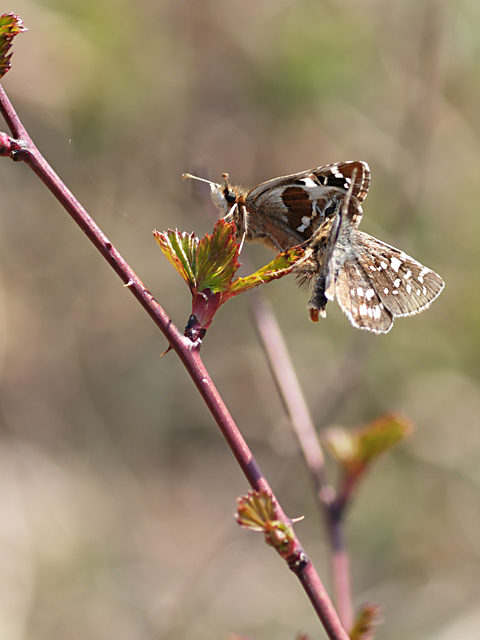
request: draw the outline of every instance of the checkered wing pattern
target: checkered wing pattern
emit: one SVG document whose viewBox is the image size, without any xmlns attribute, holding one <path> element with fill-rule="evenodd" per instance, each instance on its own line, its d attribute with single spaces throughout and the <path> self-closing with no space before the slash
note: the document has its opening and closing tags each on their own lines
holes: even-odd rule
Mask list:
<svg viewBox="0 0 480 640">
<path fill-rule="evenodd" d="M 359 231 L 353 231 L 350 237 L 351 247 L 348 258 L 339 269 L 335 284 L 335 295 L 340 306 L 355 327 L 378 333 L 385 333 L 389 331 L 395 317 L 414 315 L 424 310 L 438 297 L 444 286 L 443 281 L 440 276 L 403 252 L 369 235 Z"/>
</svg>

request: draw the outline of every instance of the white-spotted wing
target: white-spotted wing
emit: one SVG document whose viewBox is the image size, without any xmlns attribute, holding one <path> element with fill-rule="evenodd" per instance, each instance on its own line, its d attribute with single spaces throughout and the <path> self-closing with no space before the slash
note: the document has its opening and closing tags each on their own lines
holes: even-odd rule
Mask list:
<svg viewBox="0 0 480 640">
<path fill-rule="evenodd" d="M 401 251 L 365 233 L 355 230 L 350 235 L 351 247 L 350 256 L 342 265 L 337 275 L 335 286 L 335 293 L 340 306 L 355 327 L 372 331 L 376 333 L 385 333 L 390 330 L 395 317 L 414 315 L 429 307 L 442 291 L 444 283 L 439 275 Z"/>
</svg>

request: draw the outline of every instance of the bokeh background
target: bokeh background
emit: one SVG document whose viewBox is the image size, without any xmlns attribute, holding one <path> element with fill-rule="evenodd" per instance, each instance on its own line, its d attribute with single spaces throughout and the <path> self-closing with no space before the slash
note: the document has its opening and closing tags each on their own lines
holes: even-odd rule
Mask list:
<svg viewBox="0 0 480 640">
<path fill-rule="evenodd" d="M 183 328 L 189 314 L 189 292 L 155 244 L 150 230 L 176 228 L 201 235 L 213 228 L 195 184 L 180 181 L 186 170 L 217 180 L 227 170 L 234 182 L 252 186 L 276 176 L 347 159 L 367 160 L 373 176 L 361 229 L 400 247 L 443 275 L 446 290 L 426 313 L 398 321 L 386 337 L 355 331 L 334 303 L 329 305 L 328 318 L 314 326 L 306 314 L 308 295 L 287 278 L 263 288 L 275 309 L 318 428 L 361 425 L 387 410 L 401 411 L 417 426 L 410 439 L 378 464 L 362 487 L 348 521 L 355 602 L 381 602 L 385 620 L 379 639 L 477 639 L 480 622 L 480 184 L 480 2 L 474 0 L 25 0 L 1 1 L 1 12 L 19 12 L 29 30 L 15 40 L 13 68 L 2 83 L 39 148 L 178 325 Z M 318 638 L 326 637 L 296 580 L 258 535 L 240 530 L 233 517 L 237 497 L 249 488 L 176 355 L 160 356 L 167 343 L 117 277 L 28 168 L 3 159 L 0 174 L 0 638 L 7 640 L 169 640 L 226 638 L 233 632 L 259 640 L 292 640 L 300 630 Z M 250 321 L 247 296 L 239 296 L 219 311 L 201 349 L 206 365 L 289 516 L 306 515 L 296 529 L 310 556 L 329 585 L 325 536 L 303 464 Z M 264 265 L 273 255 L 261 246 L 247 249 L 253 264 Z"/>
</svg>

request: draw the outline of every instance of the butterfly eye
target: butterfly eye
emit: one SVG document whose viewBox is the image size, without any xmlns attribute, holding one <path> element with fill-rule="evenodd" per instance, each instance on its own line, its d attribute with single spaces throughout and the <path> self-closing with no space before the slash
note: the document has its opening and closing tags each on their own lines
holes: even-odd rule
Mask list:
<svg viewBox="0 0 480 640">
<path fill-rule="evenodd" d="M 224 194 L 225 200 L 228 202 L 226 203 L 232 204 L 236 202 L 237 198 L 236 194 L 231 190 L 229 190 Z"/>
<path fill-rule="evenodd" d="M 333 216 L 335 212 L 337 207 L 335 202 L 333 201 L 331 201 L 325 209 L 324 211 L 324 215 L 325 217 L 329 217 Z"/>
</svg>

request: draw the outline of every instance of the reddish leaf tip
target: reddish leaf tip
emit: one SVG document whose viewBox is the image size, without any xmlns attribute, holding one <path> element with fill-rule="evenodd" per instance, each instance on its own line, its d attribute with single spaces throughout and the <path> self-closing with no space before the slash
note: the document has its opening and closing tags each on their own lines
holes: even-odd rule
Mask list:
<svg viewBox="0 0 480 640">
<path fill-rule="evenodd" d="M 12 52 L 10 52 L 13 39 L 18 34 L 27 30 L 23 22 L 19 16 L 11 12 L 0 16 L 0 78 L 4 76 L 11 66 L 11 62 Z"/>
</svg>

